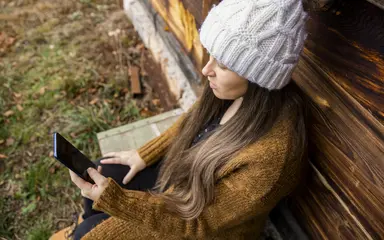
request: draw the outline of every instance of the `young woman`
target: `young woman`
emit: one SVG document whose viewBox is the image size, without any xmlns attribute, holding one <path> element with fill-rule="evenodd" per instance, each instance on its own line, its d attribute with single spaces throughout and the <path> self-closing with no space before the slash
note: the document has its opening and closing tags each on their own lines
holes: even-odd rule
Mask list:
<svg viewBox="0 0 384 240">
<path fill-rule="evenodd" d="M 89 169 L 89 174 L 96 184 L 92 185 L 70 172 L 72 181 L 80 188 L 85 200 L 84 221 L 73 231 L 75 239 L 236 239 L 257 239 L 263 229 L 270 210 L 284 197 L 290 194 L 298 185 L 303 175 L 306 163 L 307 136 L 306 127 L 306 108 L 298 88 L 291 79 L 291 74 L 298 61 L 306 36 L 305 24 L 307 17 L 300 0 L 225 0 L 211 9 L 200 30 L 200 41 L 210 54 L 210 60 L 201 71 L 208 78 L 201 96 L 192 107 L 177 120 L 173 126 L 137 150 L 112 153 L 105 155 L 113 158 L 100 161 L 103 170 Z"/>
</svg>

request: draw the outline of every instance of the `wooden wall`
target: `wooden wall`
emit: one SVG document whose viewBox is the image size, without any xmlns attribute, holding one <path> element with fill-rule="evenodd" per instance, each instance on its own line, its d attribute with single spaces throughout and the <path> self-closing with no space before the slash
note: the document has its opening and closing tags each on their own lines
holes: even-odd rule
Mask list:
<svg viewBox="0 0 384 240">
<path fill-rule="evenodd" d="M 292 200 L 292 205 L 303 226 L 317 239 L 380 239 L 384 237 L 384 94 L 384 10 L 366 1 L 360 0 L 335 1 L 327 11 L 312 13 L 308 25 L 310 32 L 302 57 L 292 77 L 313 102 L 310 129 L 310 160 L 311 166 L 310 180 L 303 194 Z"/>
<path fill-rule="evenodd" d="M 169 31 L 173 32 L 176 37 L 184 48 L 184 54 L 188 55 L 196 68 L 196 71 L 204 83 L 205 80 L 201 73 L 201 69 L 208 60 L 208 56 L 200 42 L 199 38 L 198 31 L 205 17 L 213 4 L 218 2 L 218 0 L 196 0 L 192 1 L 188 0 L 150 0 L 152 6 L 162 17 L 168 26 Z"/>
<path fill-rule="evenodd" d="M 310 163 L 309 178 L 302 192 L 289 199 L 291 209 L 307 232 L 314 239 L 384 239 L 384 85 L 384 10 L 380 8 L 380 1 L 349 0 L 335 1 L 319 4 L 324 8 L 311 11 L 308 25 L 309 35 L 301 58 L 292 76 L 293 80 L 299 85 L 310 102 L 311 121 L 309 129 Z M 197 30 L 200 26 L 215 0 L 150 0 L 153 6 L 167 22 L 170 31 L 174 33 L 195 65 L 198 74 L 207 61 L 207 56 L 199 41 Z"/>
</svg>

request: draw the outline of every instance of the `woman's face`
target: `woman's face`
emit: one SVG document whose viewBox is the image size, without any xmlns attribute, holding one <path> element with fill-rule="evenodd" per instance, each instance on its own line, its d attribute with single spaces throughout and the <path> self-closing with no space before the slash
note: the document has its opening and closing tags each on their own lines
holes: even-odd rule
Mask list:
<svg viewBox="0 0 384 240">
<path fill-rule="evenodd" d="M 236 73 L 228 69 L 215 60 L 211 55 L 209 60 L 202 70 L 202 74 L 208 78 L 211 87 L 215 96 L 221 99 L 230 99 L 234 100 L 242 96 L 246 93 L 248 86 L 248 80 L 240 76 Z"/>
</svg>

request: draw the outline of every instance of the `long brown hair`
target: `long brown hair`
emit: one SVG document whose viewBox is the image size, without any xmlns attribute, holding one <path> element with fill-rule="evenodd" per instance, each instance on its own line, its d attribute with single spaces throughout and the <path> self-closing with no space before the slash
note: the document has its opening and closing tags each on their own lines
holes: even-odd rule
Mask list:
<svg viewBox="0 0 384 240">
<path fill-rule="evenodd" d="M 226 109 L 233 100 L 225 100 L 216 98 L 207 80 L 197 107 L 188 113 L 180 125 L 178 134 L 169 147 L 162 161 L 158 178 L 153 189 L 148 191 L 151 195 L 162 197 L 168 210 L 176 213 L 182 218 L 188 220 L 197 218 L 203 210 L 205 206 L 213 200 L 214 184 L 218 178 L 217 173 L 233 156 L 246 146 L 256 141 L 270 130 L 285 105 L 289 104 L 297 117 L 296 121 L 295 134 L 298 145 L 296 149 L 298 156 L 302 157 L 306 152 L 307 143 L 306 114 L 306 106 L 299 89 L 293 81 L 280 90 L 270 90 L 260 87 L 256 83 L 249 82 L 247 91 L 243 97 L 243 102 L 234 116 L 224 124 L 219 126 L 214 130 L 208 133 L 208 136 L 191 147 L 192 141 L 201 129 L 214 118 L 218 117 L 221 112 Z M 175 184 L 174 192 L 164 193 L 166 187 Z"/>
</svg>

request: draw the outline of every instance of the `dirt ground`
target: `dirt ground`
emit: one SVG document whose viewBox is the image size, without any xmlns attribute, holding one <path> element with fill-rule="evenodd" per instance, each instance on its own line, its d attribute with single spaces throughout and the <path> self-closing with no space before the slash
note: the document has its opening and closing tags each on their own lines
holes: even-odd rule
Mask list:
<svg viewBox="0 0 384 240">
<path fill-rule="evenodd" d="M 100 156 L 96 133 L 158 114 L 172 107 L 164 107 L 164 102 L 173 105 L 170 101 L 159 98 L 144 70 L 140 71 L 143 93 L 134 95 L 131 91 L 130 67 L 136 66 L 142 69 L 148 50 L 144 47 L 132 25 L 119 6 L 120 1 L 92 0 L 13 0 L 0 1 L 0 195 L 0 239 L 48 239 L 53 232 L 71 224 L 72 213 L 81 211 L 81 193 L 71 182 L 67 170 L 53 158 L 52 145 L 52 134 L 55 130 L 69 140 L 87 156 L 93 160 Z"/>
</svg>

